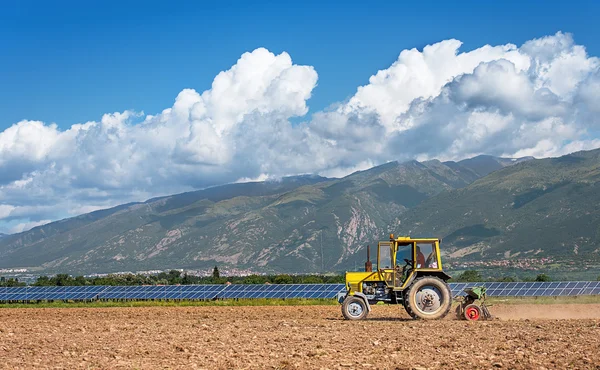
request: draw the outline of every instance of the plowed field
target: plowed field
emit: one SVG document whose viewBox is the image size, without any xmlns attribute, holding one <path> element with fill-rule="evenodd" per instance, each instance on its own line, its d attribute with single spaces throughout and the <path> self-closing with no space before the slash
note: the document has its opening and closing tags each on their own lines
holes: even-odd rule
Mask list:
<svg viewBox="0 0 600 370">
<path fill-rule="evenodd" d="M 395 306 L 377 306 L 366 321 L 354 322 L 342 320 L 339 306 L 261 307 L 180 307 L 0 309 L 0 368 L 13 369 L 19 368 L 104 369 L 135 368 L 143 369 L 166 368 L 241 369 L 353 369 L 404 369 L 419 368 L 454 369 L 485 368 L 525 369 L 556 368 L 600 369 L 600 304 L 579 305 L 496 305 L 490 311 L 501 319 L 487 322 L 468 322 L 449 319 L 438 321 L 412 321 Z"/>
</svg>

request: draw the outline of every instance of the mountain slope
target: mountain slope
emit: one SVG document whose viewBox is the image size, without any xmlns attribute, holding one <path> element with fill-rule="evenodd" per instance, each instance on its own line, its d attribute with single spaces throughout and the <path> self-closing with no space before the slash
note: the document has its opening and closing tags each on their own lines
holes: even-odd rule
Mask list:
<svg viewBox="0 0 600 370">
<path fill-rule="evenodd" d="M 361 249 L 391 231 L 396 232 L 400 214 L 434 195 L 468 185 L 476 175 L 459 163 L 449 166 L 437 161 L 419 162 L 412 161 L 404 163 L 393 162 L 338 179 L 305 176 L 288 178 L 278 182 L 269 182 L 226 185 L 205 190 L 152 199 L 146 202 L 129 204 L 41 226 L 24 233 L 10 236 L 0 241 L 0 267 L 24 267 L 51 272 L 99 272 L 175 268 L 204 268 L 216 264 L 271 271 L 328 271 L 343 268 L 364 259 Z"/>
<path fill-rule="evenodd" d="M 600 156 L 600 150 L 575 153 L 558 158 L 526 161 L 494 172 L 474 182 L 465 188 L 453 190 L 428 199 L 402 216 L 401 221 L 403 228 L 413 236 L 433 234 L 444 238 L 445 251 L 449 259 L 471 260 L 553 256 L 580 258 L 598 258 L 600 249 Z"/>
</svg>

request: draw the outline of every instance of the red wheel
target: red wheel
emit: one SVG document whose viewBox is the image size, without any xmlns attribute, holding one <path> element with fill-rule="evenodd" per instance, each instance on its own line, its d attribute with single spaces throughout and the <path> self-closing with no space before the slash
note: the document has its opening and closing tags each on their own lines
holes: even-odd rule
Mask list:
<svg viewBox="0 0 600 370">
<path fill-rule="evenodd" d="M 481 308 L 475 304 L 468 304 L 464 309 L 464 316 L 466 320 L 473 321 L 478 321 L 481 317 L 482 315 Z"/>
</svg>

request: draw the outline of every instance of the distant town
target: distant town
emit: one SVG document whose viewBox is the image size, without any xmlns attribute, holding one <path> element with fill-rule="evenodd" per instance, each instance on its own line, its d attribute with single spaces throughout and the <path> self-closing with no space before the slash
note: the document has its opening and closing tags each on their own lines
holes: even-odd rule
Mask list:
<svg viewBox="0 0 600 370">
<path fill-rule="evenodd" d="M 485 267 L 483 268 L 495 267 L 516 268 L 526 270 L 538 270 L 556 262 L 554 258 L 548 257 L 542 258 L 529 258 L 513 259 L 491 260 L 472 261 L 462 262 L 456 264 L 446 263 L 449 268 L 460 269 L 469 269 L 477 267 Z"/>
<path fill-rule="evenodd" d="M 212 276 L 214 267 L 204 269 L 175 269 L 155 270 L 133 271 L 124 271 L 105 273 L 81 274 L 83 276 L 87 278 L 97 278 L 106 277 L 112 275 L 139 275 L 150 276 L 175 270 L 181 273 L 181 275 L 187 274 L 188 276 L 201 277 L 208 277 Z M 11 269 L 0 269 L 0 276 L 7 278 L 18 278 L 18 280 L 27 283 L 32 283 L 39 277 L 45 275 L 54 275 L 51 273 L 42 273 L 25 268 Z M 241 277 L 253 275 L 265 276 L 270 274 L 266 272 L 259 272 L 249 269 L 242 269 L 223 266 L 224 267 L 219 266 L 219 271 L 222 276 L 232 276 Z M 290 275 L 300 275 L 298 274 L 287 274 Z M 71 274 L 75 276 L 80 274 Z"/>
</svg>

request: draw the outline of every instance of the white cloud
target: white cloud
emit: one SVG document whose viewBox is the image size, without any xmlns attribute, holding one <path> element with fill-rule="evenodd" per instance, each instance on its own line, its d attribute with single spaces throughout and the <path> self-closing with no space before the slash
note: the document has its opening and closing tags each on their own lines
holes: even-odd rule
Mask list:
<svg viewBox="0 0 600 370">
<path fill-rule="evenodd" d="M 30 230 L 31 229 L 35 227 L 44 225 L 49 223 L 53 221 L 51 220 L 40 220 L 42 221 L 32 222 L 20 223 L 16 225 L 9 229 L 9 233 L 12 234 L 19 233 Z"/>
<path fill-rule="evenodd" d="M 600 113 L 600 70 L 596 70 L 596 72 L 587 79 L 583 81 L 579 84 L 576 98 L 576 102 L 579 103 L 578 108 L 582 111 L 583 115 L 582 119 L 599 124 L 600 120 L 597 115 Z"/>
<path fill-rule="evenodd" d="M 258 176 L 253 178 L 244 177 L 239 179 L 235 181 L 235 183 L 239 183 L 258 182 L 263 182 L 271 179 L 271 177 L 267 174 L 266 174 L 263 173 Z"/>
<path fill-rule="evenodd" d="M 105 114 L 99 121 L 73 125 L 66 130 L 38 121 L 20 121 L 0 134 L 0 220 L 25 223 L 57 218 L 122 203 L 224 183 L 278 178 L 290 174 L 313 173 L 330 176 L 339 176 L 392 160 L 424 159 L 428 158 L 457 159 L 479 154 L 552 156 L 600 145 L 597 133 L 600 90 L 600 63 L 598 58 L 588 56 L 583 46 L 576 44 L 570 34 L 558 34 L 529 41 L 519 47 L 512 45 L 486 46 L 467 52 L 459 52 L 460 41 L 451 39 L 427 46 L 422 50 L 404 50 L 389 68 L 379 71 L 346 102 L 337 103 L 328 111 L 315 112 L 310 120 L 294 125 L 289 119 L 308 113 L 307 102 L 317 84 L 317 74 L 313 67 L 294 64 L 287 52 L 276 55 L 262 48 L 243 54 L 231 68 L 218 74 L 209 89 L 201 92 L 191 89 L 181 90 L 171 107 L 153 115 L 130 111 Z"/>
<path fill-rule="evenodd" d="M 348 167 L 341 167 L 335 168 L 321 172 L 320 175 L 324 177 L 335 178 L 341 178 L 358 171 L 362 171 L 366 170 L 375 166 L 374 162 L 367 160 L 359 163 L 354 166 Z"/>
<path fill-rule="evenodd" d="M 360 107 L 375 111 L 381 118 L 382 124 L 389 130 L 401 130 L 411 128 L 405 125 L 406 121 L 396 120 L 400 115 L 406 111 L 411 103 L 416 99 L 427 99 L 439 95 L 443 86 L 450 82 L 457 76 L 467 73 L 472 73 L 475 68 L 482 63 L 500 59 L 506 59 L 515 65 L 519 71 L 528 68 L 530 62 L 528 58 L 520 53 L 516 46 L 511 44 L 493 47 L 488 45 L 470 52 L 457 53 L 462 42 L 452 39 L 426 46 L 422 52 L 415 49 L 402 51 L 397 61 L 389 69 L 382 70 L 370 78 L 368 85 L 359 87 L 357 92 L 343 111 L 351 111 Z"/>
<path fill-rule="evenodd" d="M 37 162 L 43 162 L 49 154 L 51 148 L 56 141 L 59 135 L 55 124 L 47 126 L 42 122 L 36 121 L 26 121 L 24 120 L 8 128 L 0 133 L 0 165 L 5 165 L 10 161 L 15 159 L 18 154 L 24 161 Z"/>
<path fill-rule="evenodd" d="M 561 147 L 556 146 L 556 143 L 548 139 L 543 139 L 532 148 L 523 149 L 518 151 L 513 155 L 516 157 L 523 157 L 527 156 L 542 157 L 557 157 L 578 151 L 595 149 L 600 147 L 600 139 L 586 140 L 578 140 L 570 142 Z"/>
<path fill-rule="evenodd" d="M 535 80 L 536 90 L 545 87 L 554 93 L 561 96 L 567 97 L 574 93 L 576 86 L 584 80 L 591 71 L 597 70 L 599 66 L 599 62 L 598 58 L 589 58 L 583 46 L 575 44 L 571 34 L 564 34 L 559 32 L 556 35 L 544 37 L 526 42 L 520 49 L 528 56 L 531 61 L 531 65 L 529 73 Z"/>
<path fill-rule="evenodd" d="M 10 216 L 11 212 L 15 209 L 15 207 L 8 205 L 0 205 L 0 219 L 3 219 L 9 216 Z"/>
</svg>

